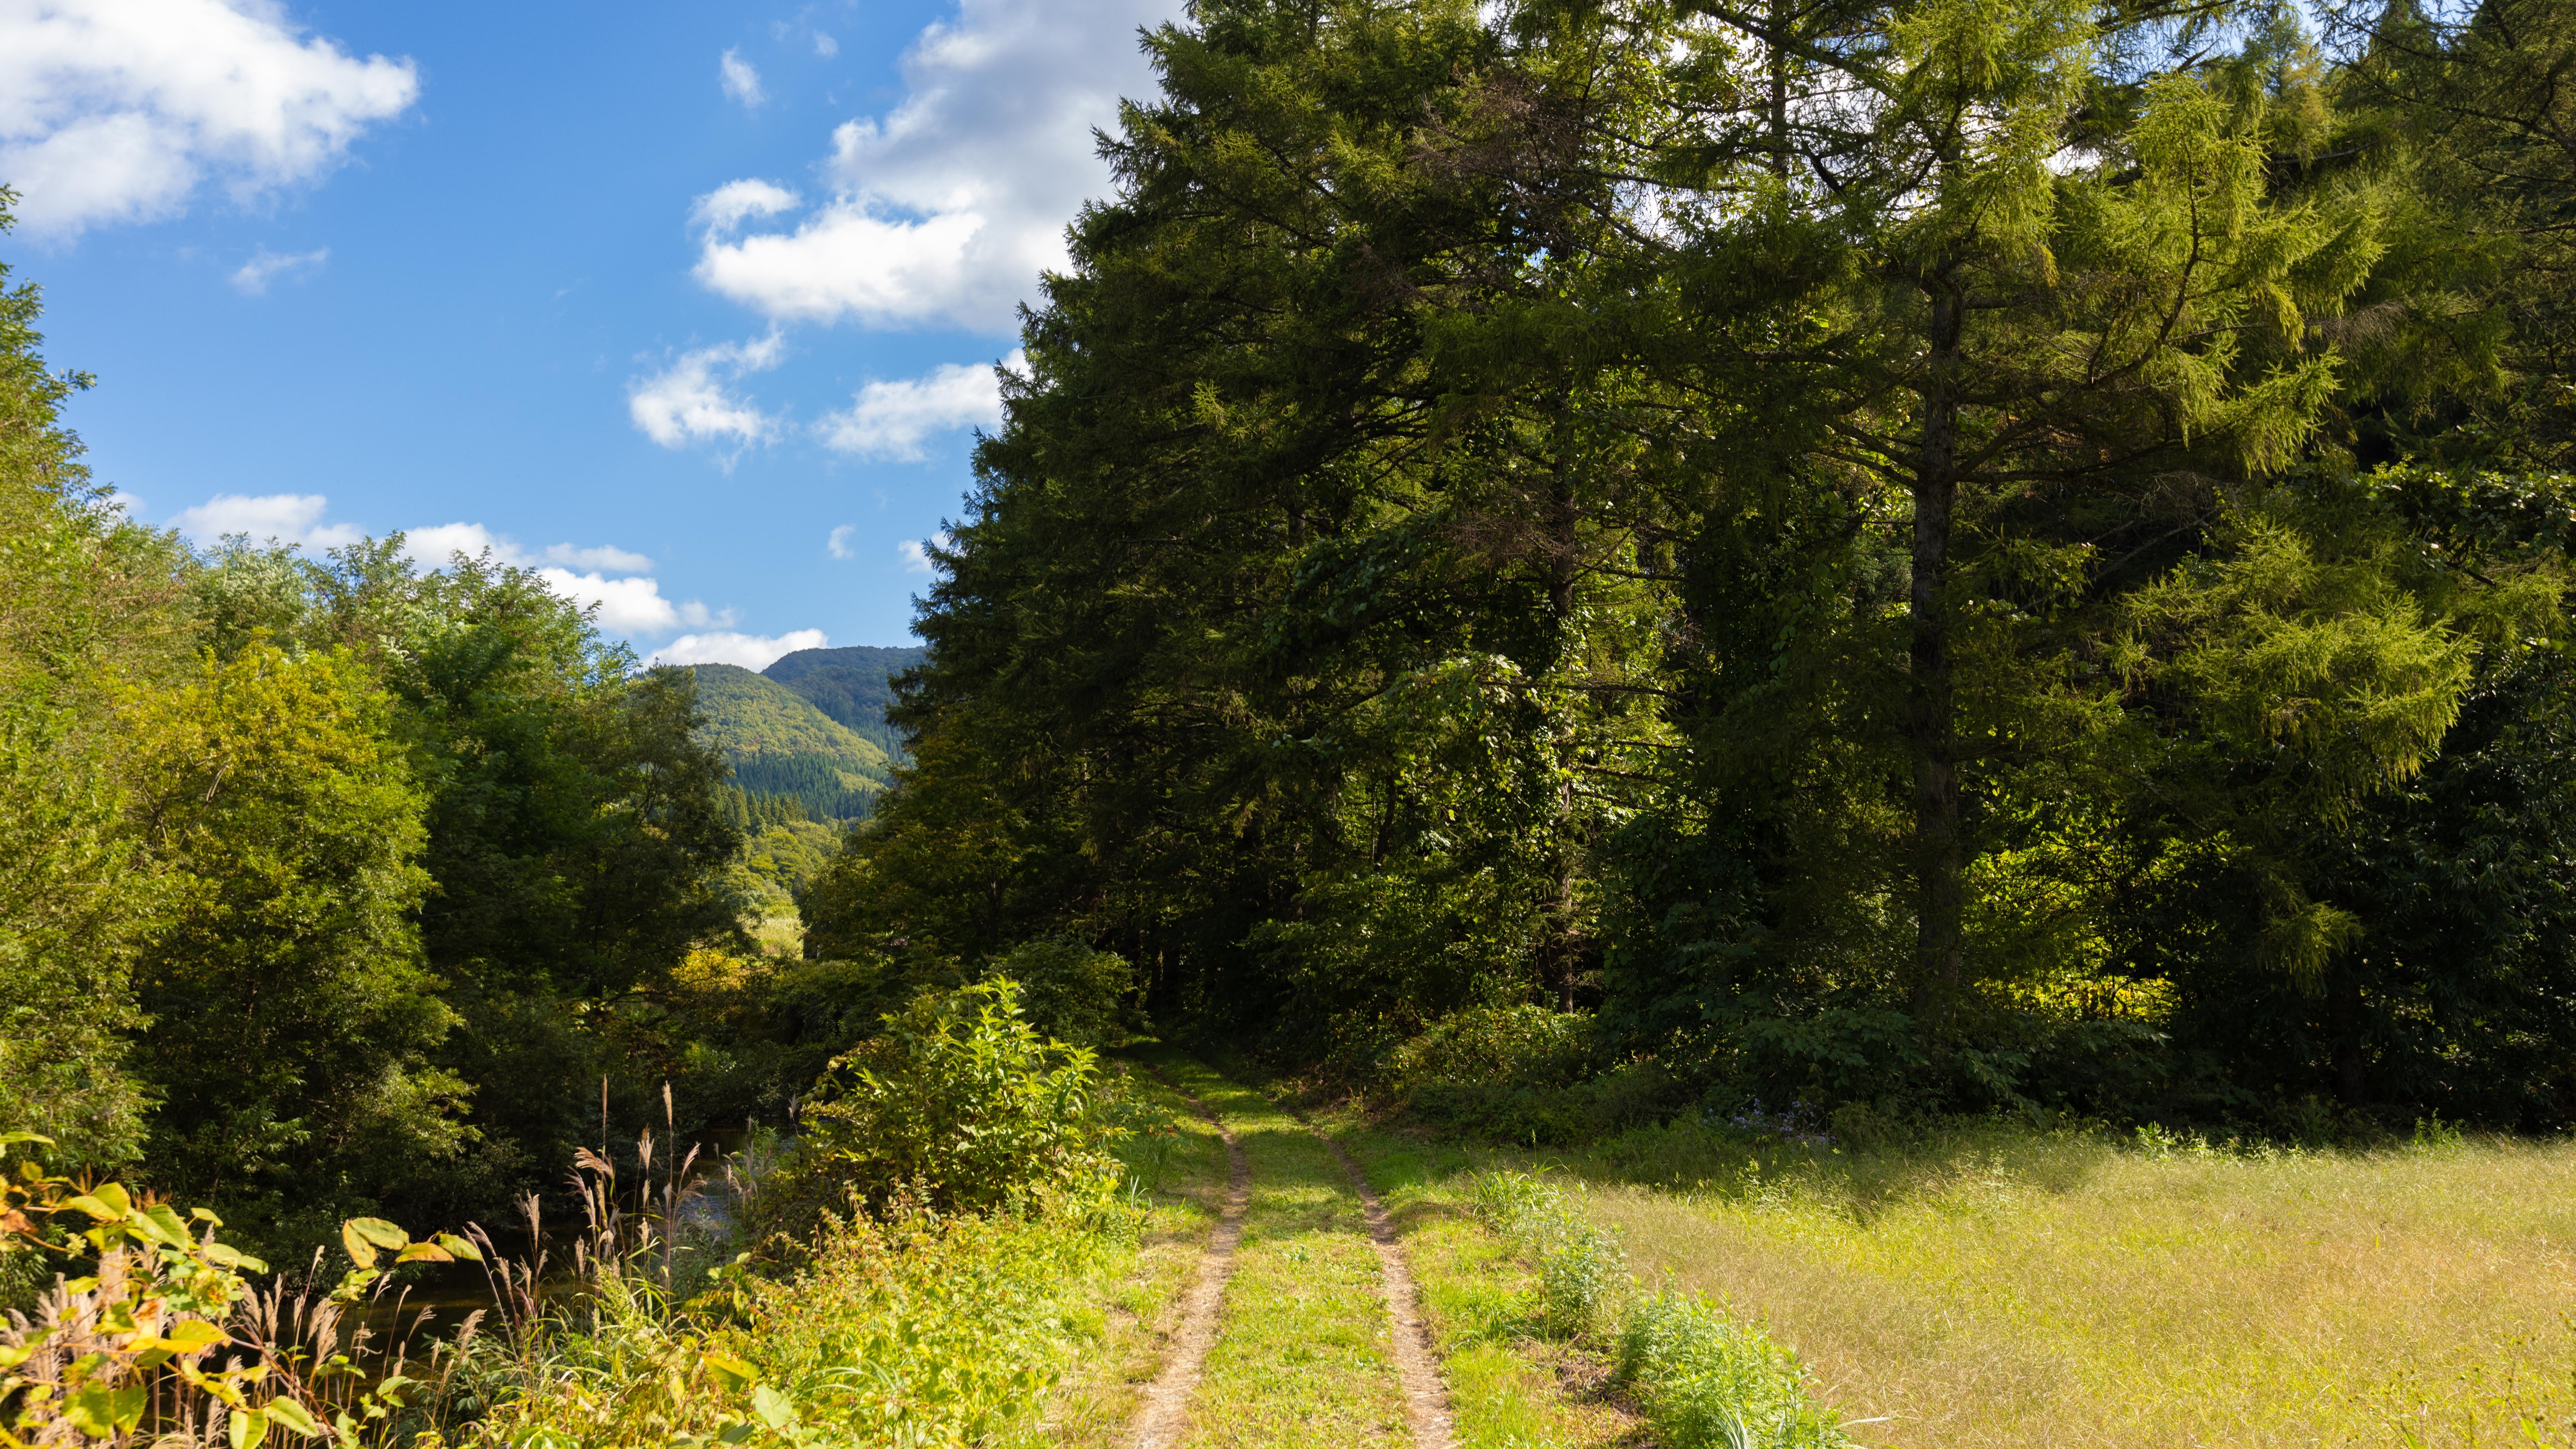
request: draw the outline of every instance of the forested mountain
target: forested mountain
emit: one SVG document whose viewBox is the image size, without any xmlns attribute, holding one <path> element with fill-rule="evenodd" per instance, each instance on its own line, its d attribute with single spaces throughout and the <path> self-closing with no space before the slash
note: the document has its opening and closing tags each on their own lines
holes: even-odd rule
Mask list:
<svg viewBox="0 0 2576 1449">
<path fill-rule="evenodd" d="M 709 664 L 690 666 L 696 678 L 702 737 L 719 750 L 731 768 L 734 786 L 754 799 L 747 807 L 754 819 L 760 818 L 760 797 L 787 797 L 799 802 L 807 818 L 822 821 L 854 819 L 866 816 L 872 796 L 892 781 L 892 762 L 882 748 L 832 718 L 786 686 L 736 665 Z"/>
<path fill-rule="evenodd" d="M 2576 210 L 2562 73 L 2576 25 L 2554 2 L 2351 11 L 2327 54 L 2291 7 L 1843 1 L 1750 7 L 1213 0 L 1148 39 L 1161 84 L 1107 142 L 1119 190 L 1084 214 L 1024 333 L 1027 359 L 916 629 L 934 650 L 895 712 L 917 762 L 816 890 L 813 947 L 931 981 L 1056 933 L 1125 953 L 1149 974 L 1155 1009 L 1366 1079 L 1396 1045 L 1468 1004 L 1577 1011 L 1595 1068 L 1646 1074 L 1666 1107 L 1762 1100 L 2286 1122 L 2335 1111 L 2553 1126 L 2576 1121 L 2576 787 L 2568 619 L 2564 219 Z"/>
<path fill-rule="evenodd" d="M 906 758 L 903 733 L 887 722 L 887 712 L 894 700 L 893 679 L 920 664 L 927 653 L 923 648 L 851 647 L 795 651 L 772 663 L 762 674 L 801 695 L 834 720 L 877 745 L 898 763 Z"/>
</svg>

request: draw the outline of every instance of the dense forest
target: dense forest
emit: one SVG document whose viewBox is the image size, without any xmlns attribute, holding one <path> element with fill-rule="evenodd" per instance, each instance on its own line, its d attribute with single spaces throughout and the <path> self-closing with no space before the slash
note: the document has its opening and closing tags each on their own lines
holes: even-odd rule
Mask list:
<svg viewBox="0 0 2576 1449">
<path fill-rule="evenodd" d="M 2571 92 L 2576 16 L 2555 0 L 2342 13 L 2176 0 L 1778 0 L 1741 4 L 1208 2 L 1146 42 L 1164 84 L 1102 141 L 1120 184 L 1072 229 L 1073 265 L 1049 280 L 917 630 L 932 648 L 895 709 L 915 763 L 809 897 L 810 947 L 919 981 L 973 975 L 1019 940 L 1060 934 L 1132 960 L 1154 1017 L 1369 1083 L 1427 1039 L 1535 1033 L 1565 1045 L 1543 1080 L 1482 1084 L 1484 1121 L 1585 1121 L 1495 1098 L 1573 1092 L 1611 1114 L 1798 1102 L 1819 1112 L 2060 1111 L 2308 1133 L 2423 1116 L 2549 1129 L 2576 1119 L 2569 540 Z"/>
<path fill-rule="evenodd" d="M 1778 0 L 1758 5 L 1207 0 L 1145 41 L 1163 84 L 1103 140 L 1119 184 L 1078 220 L 1069 270 L 1051 277 L 917 628 L 929 651 L 821 651 L 750 671 L 649 669 L 530 573 L 479 557 L 422 570 L 389 538 L 313 556 L 237 538 L 203 550 L 130 520 L 59 417 L 85 375 L 48 369 L 29 283 L 0 310 L 0 1129 L 45 1133 L 65 1169 L 116 1169 L 285 1242 L 374 1208 L 437 1222 L 555 1180 L 570 1151 L 658 1115 L 686 1135 L 792 1117 L 819 1070 L 919 991 L 1011 973 L 1051 1032 L 1123 988 L 1125 1025 L 1233 1044 L 1363 1091 L 1444 1060 L 1456 1090 L 1416 1102 L 1521 1137 L 1686 1112 L 2070 1113 L 2306 1134 L 2441 1117 L 2531 1130 L 2576 1120 L 2576 669 L 2566 658 L 2570 477 L 2571 13 L 2556 0 L 2490 0 L 2473 17 L 2190 3 Z"/>
</svg>

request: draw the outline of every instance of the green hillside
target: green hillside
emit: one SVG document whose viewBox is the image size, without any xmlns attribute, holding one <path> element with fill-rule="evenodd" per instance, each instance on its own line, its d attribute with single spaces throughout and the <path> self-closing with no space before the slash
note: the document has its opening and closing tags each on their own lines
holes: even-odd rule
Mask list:
<svg viewBox="0 0 2576 1449">
<path fill-rule="evenodd" d="M 697 680 L 703 734 L 720 748 L 733 771 L 735 786 L 750 796 L 792 796 L 814 820 L 862 818 L 874 794 L 891 781 L 891 760 L 885 748 L 840 723 L 786 686 L 736 665 L 706 664 L 692 667 Z"/>
<path fill-rule="evenodd" d="M 780 658 L 762 673 L 807 700 L 825 715 L 878 746 L 897 762 L 907 758 L 903 734 L 885 721 L 886 709 L 893 699 L 891 679 L 922 663 L 926 649 L 857 646 L 796 651 Z"/>
</svg>

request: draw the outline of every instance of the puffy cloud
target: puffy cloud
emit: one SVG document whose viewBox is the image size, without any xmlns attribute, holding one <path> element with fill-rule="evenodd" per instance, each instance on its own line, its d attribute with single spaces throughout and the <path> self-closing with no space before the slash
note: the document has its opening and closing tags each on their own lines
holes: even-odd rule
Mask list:
<svg viewBox="0 0 2576 1449">
<path fill-rule="evenodd" d="M 932 536 L 927 542 L 916 540 L 902 540 L 897 546 L 897 552 L 907 572 L 929 574 L 939 571 L 940 565 L 930 556 L 929 547 L 944 551 L 952 547 L 952 538 L 943 531 Z"/>
<path fill-rule="evenodd" d="M 731 438 L 744 447 L 767 441 L 777 429 L 777 420 L 729 390 L 727 384 L 746 374 L 774 367 L 784 355 L 784 340 L 776 331 L 754 342 L 725 344 L 684 352 L 668 369 L 630 383 L 630 415 L 636 426 L 661 447 L 676 448 L 694 442 Z"/>
<path fill-rule="evenodd" d="M 596 620 L 602 629 L 621 634 L 658 634 L 682 627 L 722 626 L 734 621 L 731 611 L 711 611 L 701 602 L 676 603 L 661 596 L 657 580 L 646 577 L 609 578 L 598 572 L 578 573 L 562 567 L 546 567 L 537 571 L 555 593 L 586 607 L 597 605 Z"/>
<path fill-rule="evenodd" d="M 494 533 L 483 525 L 460 522 L 408 530 L 404 539 L 404 555 L 424 567 L 442 568 L 455 553 L 478 556 L 488 553 L 500 563 L 521 567 L 549 564 L 599 573 L 632 574 L 648 572 L 653 566 L 649 557 L 609 545 L 586 547 L 561 542 L 536 551 L 528 550 L 507 536 Z"/>
<path fill-rule="evenodd" d="M 959 17 L 926 29 L 903 61 L 908 97 L 887 116 L 849 121 L 834 131 L 833 198 L 793 229 L 730 237 L 712 230 L 704 241 L 696 275 L 710 288 L 779 320 L 853 321 L 872 326 L 942 324 L 1006 335 L 1041 272 L 1066 265 L 1062 232 L 1086 198 L 1106 192 L 1110 173 L 1093 151 L 1093 130 L 1114 126 L 1120 96 L 1150 93 L 1154 80 L 1137 46 L 1136 30 L 1176 16 L 1178 0 L 962 0 Z"/>
<path fill-rule="evenodd" d="M 839 43 L 833 36 L 817 29 L 812 36 L 812 43 L 815 54 L 819 57 L 828 59 L 838 55 Z"/>
<path fill-rule="evenodd" d="M 724 663 L 759 670 L 794 651 L 826 647 L 828 637 L 821 629 L 803 629 L 773 637 L 724 632 L 685 635 L 658 649 L 649 662 L 662 664 Z"/>
<path fill-rule="evenodd" d="M 929 434 L 980 424 L 997 424 L 1003 416 L 997 380 L 990 367 L 947 364 L 918 379 L 869 382 L 857 393 L 849 410 L 828 414 L 817 426 L 817 434 L 832 449 L 865 457 L 918 461 L 925 457 L 922 444 Z M 1014 371 L 1025 369 L 1025 354 L 1015 350 L 1004 365 Z"/>
<path fill-rule="evenodd" d="M 833 527 L 827 538 L 827 551 L 832 558 L 845 560 L 855 558 L 855 553 L 849 546 L 849 541 L 856 528 L 850 524 Z"/>
<path fill-rule="evenodd" d="M 328 38 L 306 35 L 270 0 L 8 0 L 0 5 L 0 174 L 20 191 L 19 220 L 35 235 L 70 236 L 97 225 L 177 215 L 207 178 L 219 178 L 239 201 L 319 175 L 335 165 L 369 125 L 403 113 L 418 95 L 419 78 L 411 61 L 351 57 Z"/>
<path fill-rule="evenodd" d="M 326 247 L 309 252 L 294 254 L 275 254 L 263 248 L 230 276 L 230 283 L 244 295 L 259 295 L 265 292 L 270 281 L 281 275 L 308 268 L 318 267 L 328 259 L 330 250 Z"/>
<path fill-rule="evenodd" d="M 727 49 L 720 58 L 720 81 L 725 94 L 748 108 L 756 108 L 764 102 L 765 96 L 757 70 L 750 62 L 743 60 L 735 49 Z"/>
<path fill-rule="evenodd" d="M 170 522 L 185 537 L 202 545 L 229 535 L 247 535 L 251 540 L 320 549 L 346 546 L 361 541 L 365 531 L 353 525 L 321 522 L 328 508 L 327 495 L 286 494 L 264 495 L 218 494 L 206 503 L 180 511 Z"/>
<path fill-rule="evenodd" d="M 791 190 L 760 179 L 742 179 L 731 182 L 699 198 L 693 207 L 692 220 L 711 233 L 729 234 L 747 219 L 769 216 L 794 209 L 801 204 L 801 198 Z"/>
</svg>

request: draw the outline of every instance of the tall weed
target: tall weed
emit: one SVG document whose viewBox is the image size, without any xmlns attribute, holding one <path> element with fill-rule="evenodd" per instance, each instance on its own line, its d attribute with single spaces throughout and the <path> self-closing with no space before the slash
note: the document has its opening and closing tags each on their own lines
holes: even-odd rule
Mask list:
<svg viewBox="0 0 2576 1449">
<path fill-rule="evenodd" d="M 1629 1386 L 1667 1449 L 1842 1449 L 1852 1443 L 1829 1411 L 1811 1402 L 1798 1358 L 1754 1326 L 1733 1320 L 1700 1295 L 1664 1292 L 1640 1296 L 1616 1237 L 1580 1215 L 1561 1189 L 1523 1172 L 1485 1172 L 1470 1185 L 1473 1208 L 1538 1273 L 1540 1320 L 1548 1333 L 1617 1348 L 1618 1377 Z"/>
</svg>

